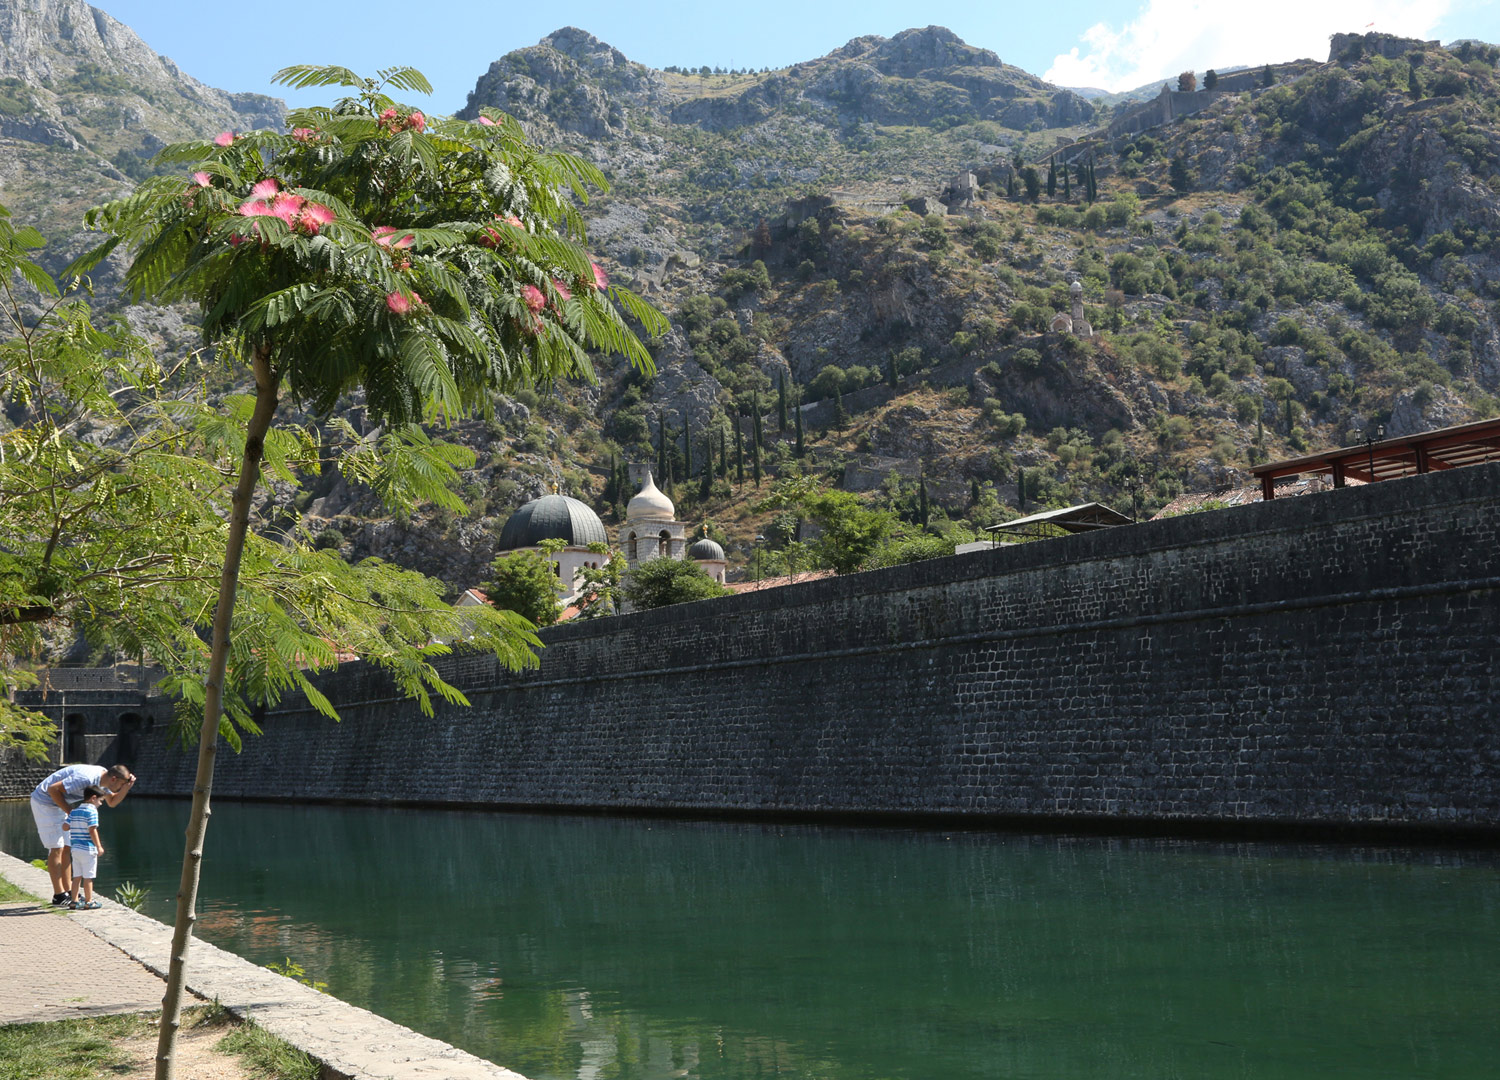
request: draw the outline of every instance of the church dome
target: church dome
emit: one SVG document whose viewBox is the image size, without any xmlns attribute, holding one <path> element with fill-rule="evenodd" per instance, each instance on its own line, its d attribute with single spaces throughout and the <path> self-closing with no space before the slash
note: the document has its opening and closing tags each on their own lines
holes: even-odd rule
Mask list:
<svg viewBox="0 0 1500 1080">
<path fill-rule="evenodd" d="M 687 550 L 687 558 L 694 561 L 726 561 L 726 556 L 724 550 L 719 544 L 707 537 L 703 537 L 694 542 Z"/>
<path fill-rule="evenodd" d="M 627 503 L 626 520 L 647 519 L 664 519 L 670 521 L 675 519 L 675 508 L 673 502 L 658 489 L 649 470 L 641 490 Z"/>
<path fill-rule="evenodd" d="M 607 535 L 602 522 L 595 512 L 579 500 L 558 494 L 549 494 L 524 504 L 509 517 L 502 529 L 497 547 L 502 552 L 534 547 L 543 540 L 560 539 L 575 547 L 582 547 L 594 543 L 607 543 Z"/>
</svg>

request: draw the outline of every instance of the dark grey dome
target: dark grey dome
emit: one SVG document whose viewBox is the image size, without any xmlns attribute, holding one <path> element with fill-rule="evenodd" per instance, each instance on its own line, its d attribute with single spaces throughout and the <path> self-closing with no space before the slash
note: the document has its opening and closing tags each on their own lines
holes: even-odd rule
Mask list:
<svg viewBox="0 0 1500 1080">
<path fill-rule="evenodd" d="M 501 552 L 533 547 L 546 539 L 562 539 L 572 546 L 581 547 L 593 543 L 608 543 L 605 528 L 596 513 L 579 500 L 558 494 L 550 494 L 531 501 L 518 508 L 508 519 L 502 529 L 497 547 Z"/>
<path fill-rule="evenodd" d="M 709 538 L 705 537 L 697 540 L 688 548 L 687 557 L 692 560 L 697 561 L 715 560 L 723 562 L 726 558 L 724 550 L 719 544 Z"/>
</svg>

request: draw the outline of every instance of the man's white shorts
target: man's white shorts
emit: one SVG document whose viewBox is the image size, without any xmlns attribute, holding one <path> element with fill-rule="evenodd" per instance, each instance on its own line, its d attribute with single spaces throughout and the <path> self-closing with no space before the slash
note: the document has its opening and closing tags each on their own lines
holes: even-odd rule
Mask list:
<svg viewBox="0 0 1500 1080">
<path fill-rule="evenodd" d="M 70 846 L 70 838 L 67 823 L 68 815 L 57 807 L 51 800 L 44 802 L 31 798 L 30 802 L 40 841 L 45 848 L 50 849 Z"/>
<path fill-rule="evenodd" d="M 72 877 L 91 880 L 96 877 L 97 857 L 97 850 L 92 848 L 73 847 L 71 852 L 72 864 Z"/>
</svg>

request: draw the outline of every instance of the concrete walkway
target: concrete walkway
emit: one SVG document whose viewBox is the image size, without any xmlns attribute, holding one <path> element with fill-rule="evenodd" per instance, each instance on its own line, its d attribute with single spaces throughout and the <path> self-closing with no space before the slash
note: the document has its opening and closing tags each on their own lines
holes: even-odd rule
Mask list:
<svg viewBox="0 0 1500 1080">
<path fill-rule="evenodd" d="M 170 947 L 171 928 L 101 897 L 103 907 L 94 911 L 61 913 L 14 905 L 0 906 L 0 1024 L 106 1012 L 159 1010 Z M 199 940 L 192 941 L 188 969 L 189 988 L 205 1000 L 216 1000 L 235 1015 L 247 1018 L 323 1063 L 323 1080 L 525 1080 L 520 1075 L 312 989 Z M 33 895 L 51 896 L 47 872 L 0 853 L 0 876 Z M 81 986 L 78 974 L 97 963 L 110 965 L 96 987 Z M 133 982 L 112 988 L 109 978 L 124 971 Z M 64 957 L 49 965 L 61 972 L 55 977 L 39 956 Z"/>
</svg>

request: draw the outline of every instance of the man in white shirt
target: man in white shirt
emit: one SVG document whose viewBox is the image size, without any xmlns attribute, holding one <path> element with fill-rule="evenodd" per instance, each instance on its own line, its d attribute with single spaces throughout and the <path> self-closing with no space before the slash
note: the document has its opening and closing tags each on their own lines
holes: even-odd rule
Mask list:
<svg viewBox="0 0 1500 1080">
<path fill-rule="evenodd" d="M 71 862 L 68 849 L 69 843 L 68 816 L 72 808 L 82 802 L 84 789 L 90 785 L 97 785 L 106 790 L 105 803 L 112 807 L 118 806 L 137 780 L 126 766 L 66 765 L 41 781 L 33 791 L 30 800 L 39 838 L 48 852 L 47 863 L 54 891 L 52 905 L 61 906 L 69 900 L 71 886 Z"/>
</svg>

